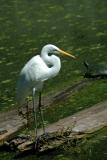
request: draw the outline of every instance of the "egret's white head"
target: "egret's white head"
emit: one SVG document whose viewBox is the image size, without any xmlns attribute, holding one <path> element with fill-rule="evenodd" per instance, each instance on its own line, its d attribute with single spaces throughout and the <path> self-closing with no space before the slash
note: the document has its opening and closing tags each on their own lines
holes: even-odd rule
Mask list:
<svg viewBox="0 0 107 160">
<path fill-rule="evenodd" d="M 70 57 L 75 59 L 76 57 L 75 56 L 68 53 L 60 49 L 54 45 L 50 44 L 45 45 L 42 49 L 42 53 L 41 51 L 42 55 L 44 53 L 59 54 L 62 54 Z"/>
</svg>

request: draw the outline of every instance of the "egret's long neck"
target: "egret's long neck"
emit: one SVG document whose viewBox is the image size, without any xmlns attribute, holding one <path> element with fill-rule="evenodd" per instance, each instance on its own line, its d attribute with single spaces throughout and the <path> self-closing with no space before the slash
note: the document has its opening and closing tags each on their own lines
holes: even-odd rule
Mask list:
<svg viewBox="0 0 107 160">
<path fill-rule="evenodd" d="M 41 52 L 41 56 L 44 61 L 47 65 L 48 66 L 49 65 L 53 66 L 49 68 L 49 78 L 56 76 L 59 72 L 61 67 L 61 63 L 59 58 L 57 56 L 53 55 L 49 56 L 48 53 L 49 52 Z"/>
</svg>

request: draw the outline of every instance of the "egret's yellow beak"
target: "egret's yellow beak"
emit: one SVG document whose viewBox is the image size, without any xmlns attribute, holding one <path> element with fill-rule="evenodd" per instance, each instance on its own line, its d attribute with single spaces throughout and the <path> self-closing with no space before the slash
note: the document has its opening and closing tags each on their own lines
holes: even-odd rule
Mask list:
<svg viewBox="0 0 107 160">
<path fill-rule="evenodd" d="M 63 53 L 61 54 L 74 58 L 72 59 L 76 59 L 76 57 L 75 56 L 68 53 L 60 49 L 60 51 L 59 49 L 60 53 Z"/>
</svg>

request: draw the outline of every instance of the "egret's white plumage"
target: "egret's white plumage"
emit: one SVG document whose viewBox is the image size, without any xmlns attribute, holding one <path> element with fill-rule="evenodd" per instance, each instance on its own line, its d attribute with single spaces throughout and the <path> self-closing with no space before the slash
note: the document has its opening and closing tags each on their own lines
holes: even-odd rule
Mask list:
<svg viewBox="0 0 107 160">
<path fill-rule="evenodd" d="M 42 48 L 41 55 L 37 55 L 31 58 L 25 65 L 22 69 L 20 73 L 17 89 L 17 98 L 18 106 L 20 106 L 25 103 L 25 101 L 26 97 L 30 95 L 32 92 L 33 100 L 33 107 L 35 108 L 34 103 L 35 105 L 34 100 L 35 92 L 37 91 L 41 92 L 42 86 L 43 86 L 43 82 L 51 78 L 56 76 L 59 73 L 61 66 L 60 58 L 53 54 L 60 54 L 60 53 L 64 54 L 73 58 L 75 58 L 76 57 L 68 53 L 63 51 L 54 45 L 50 44 L 47 45 L 46 45 Z M 39 103 L 39 109 L 41 105 L 40 99 L 41 101 L 41 97 L 40 96 Z M 36 129 L 36 134 L 37 132 L 37 127 Z M 35 109 L 33 110 L 36 111 Z M 36 121 L 36 116 L 35 119 Z M 50 54 L 51 52 L 51 56 Z"/>
<path fill-rule="evenodd" d="M 41 90 L 43 85 L 43 82 L 46 80 L 56 76 L 59 72 L 61 67 L 61 63 L 60 60 L 57 56 L 53 55 L 50 56 L 47 54 L 52 53 L 52 49 L 54 49 L 54 51 L 53 52 L 58 50 L 58 48 L 56 46 L 52 45 L 45 45 L 47 46 L 43 47 L 41 54 L 41 56 L 39 55 L 37 55 L 31 58 L 25 65 L 22 69 L 20 74 L 18 83 L 17 92 L 17 101 L 19 106 L 20 106 L 24 103 L 27 96 L 32 93 L 32 90 L 34 87 L 36 91 Z M 52 66 L 50 67 L 48 67 L 48 64 Z"/>
</svg>

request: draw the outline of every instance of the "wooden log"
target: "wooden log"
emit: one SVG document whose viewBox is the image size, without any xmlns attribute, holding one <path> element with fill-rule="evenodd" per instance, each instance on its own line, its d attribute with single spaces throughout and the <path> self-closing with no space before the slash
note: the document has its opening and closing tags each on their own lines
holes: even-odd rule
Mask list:
<svg viewBox="0 0 107 160">
<path fill-rule="evenodd" d="M 20 135 L 18 136 L 9 142 L 8 141 L 8 146 L 9 146 L 11 150 L 16 150 L 17 149 L 19 145 L 23 144 L 27 141 L 31 141 L 31 137 L 28 135 Z"/>
<path fill-rule="evenodd" d="M 14 115 L 13 111 L 11 115 L 11 111 L 9 115 L 7 114 L 9 113 L 5 113 L 5 115 L 3 114 L 0 118 L 1 122 L 0 120 L 0 146 L 2 146 L 6 141 L 15 137 L 19 132 L 22 128 L 24 128 L 27 122 L 26 119 L 24 119 L 20 117 L 15 113 Z M 2 117 L 3 115 L 3 119 Z"/>
<path fill-rule="evenodd" d="M 51 124 L 48 127 L 47 125 L 46 131 L 48 134 L 47 136 L 43 135 L 41 129 L 39 130 L 38 135 L 39 135 L 37 147 L 35 152 L 43 152 L 51 149 L 55 149 L 60 147 L 64 145 L 62 144 L 67 144 L 67 143 L 71 145 L 75 145 L 79 138 L 80 139 L 81 139 L 85 137 L 89 137 L 93 133 L 103 127 L 107 126 L 107 101 L 100 103 L 92 107 L 79 112 L 73 115 L 60 120 L 58 122 Z M 25 142 L 18 145 L 17 149 L 20 153 L 25 151 L 34 150 L 35 139 L 33 135 L 31 140 L 29 139 L 25 141 Z"/>
<path fill-rule="evenodd" d="M 0 135 L 1 135 L 7 132 L 7 130 L 3 128 L 0 128 Z"/>
<path fill-rule="evenodd" d="M 73 138 L 70 135 L 72 131 L 71 130 L 70 128 L 66 129 L 63 129 L 56 132 L 48 133 L 46 134 L 48 135 L 43 135 L 45 134 L 38 136 L 38 138 L 36 147 L 36 151 L 35 148 L 35 141 L 33 137 L 33 139 L 29 138 L 31 139 L 26 139 L 22 137 L 20 141 L 20 138 L 18 137 L 16 138 L 11 141 L 10 142 L 8 146 L 10 147 L 10 149 L 19 151 L 20 153 L 25 152 L 31 150 L 35 150 L 35 152 L 43 152 L 48 150 L 57 148 L 63 144 L 69 140 L 67 139 L 71 140 Z"/>
</svg>

